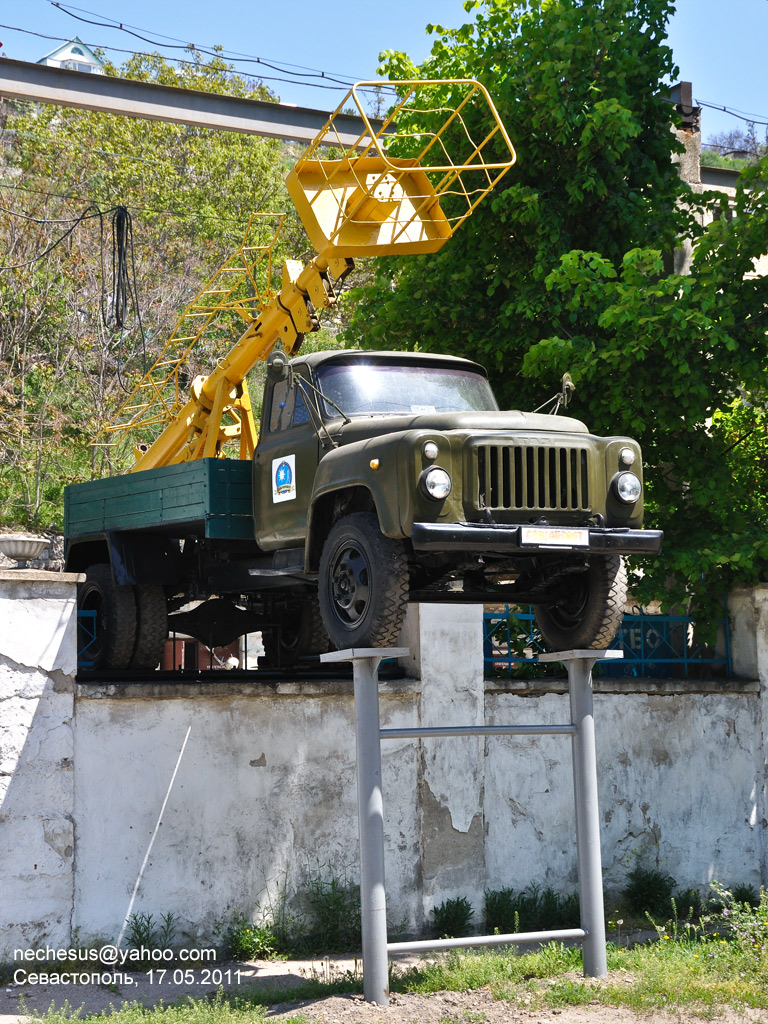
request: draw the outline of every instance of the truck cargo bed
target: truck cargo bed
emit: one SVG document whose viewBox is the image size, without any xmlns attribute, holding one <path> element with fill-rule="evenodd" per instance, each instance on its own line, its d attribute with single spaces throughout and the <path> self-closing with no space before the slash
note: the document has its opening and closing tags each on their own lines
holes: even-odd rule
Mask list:
<svg viewBox="0 0 768 1024">
<path fill-rule="evenodd" d="M 254 527 L 252 509 L 252 465 L 250 461 L 211 458 L 72 485 L 65 490 L 65 533 L 69 539 L 113 531 L 143 529 L 166 533 L 192 533 L 215 539 L 254 540 Z"/>
</svg>

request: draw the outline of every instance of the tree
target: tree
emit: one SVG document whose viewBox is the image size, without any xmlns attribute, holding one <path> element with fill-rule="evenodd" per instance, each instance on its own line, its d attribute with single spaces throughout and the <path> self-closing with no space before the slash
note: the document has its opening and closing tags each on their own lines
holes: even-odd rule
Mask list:
<svg viewBox="0 0 768 1024">
<path fill-rule="evenodd" d="M 503 404 L 532 409 L 555 392 L 561 373 L 571 371 L 578 388 L 573 408 L 597 433 L 633 434 L 643 443 L 649 524 L 666 530 L 665 552 L 635 580 L 638 596 L 691 607 L 706 621 L 714 621 L 725 592 L 736 582 L 754 580 L 768 569 L 765 499 L 762 493 L 766 432 L 764 389 L 766 282 L 751 275 L 754 259 L 768 250 L 765 162 L 745 175 L 737 197 L 735 218 L 721 217 L 700 237 L 690 278 L 671 273 L 671 253 L 678 240 L 702 234 L 691 218 L 698 200 L 678 178 L 672 159 L 679 146 L 672 131 L 674 113 L 661 82 L 676 75 L 664 31 L 673 5 L 665 0 L 489 0 L 464 6 L 479 9 L 475 23 L 451 31 L 437 27 L 431 55 L 418 69 L 401 53 L 384 54 L 385 69 L 393 78 L 474 76 L 487 83 L 520 156 L 493 200 L 480 207 L 451 244 L 430 259 L 381 261 L 374 283 L 362 292 L 349 336 L 377 347 L 388 345 L 465 354 L 486 364 Z"/>
<path fill-rule="evenodd" d="M 503 401 L 518 404 L 522 390 L 534 403 L 552 393 L 551 381 L 536 389 L 521 379 L 522 359 L 529 346 L 557 329 L 560 313 L 543 283 L 562 253 L 578 248 L 599 251 L 617 265 L 631 246 L 652 244 L 671 247 L 679 231 L 688 227 L 687 212 L 676 203 L 685 190 L 670 163 L 677 144 L 670 125 L 670 110 L 658 83 L 674 71 L 671 52 L 662 42 L 663 29 L 673 5 L 665 0 L 603 0 L 584 4 L 574 0 L 492 0 L 464 5 L 478 10 L 475 21 L 456 30 L 431 27 L 437 37 L 428 60 L 417 69 L 403 53 L 385 53 L 384 72 L 393 78 L 428 77 L 476 77 L 488 87 L 518 152 L 518 161 L 491 202 L 486 201 L 448 247 L 428 259 L 379 261 L 376 284 L 361 296 L 350 337 L 378 346 L 396 337 L 402 346 L 457 352 L 475 357 L 490 367 Z"/>
<path fill-rule="evenodd" d="M 74 109 L 28 105 L 5 106 L 1 120 L 5 165 L 0 167 L 0 329 L 1 406 L 0 523 L 38 529 L 61 523 L 62 490 L 65 483 L 121 468 L 110 449 L 86 447 L 144 365 L 160 349 L 182 311 L 218 265 L 240 244 L 251 212 L 291 209 L 282 181 L 291 158 L 280 142 Z M 190 52 L 186 63 L 175 69 L 158 56 L 135 56 L 119 69 L 105 61 L 105 73 L 222 93 L 271 99 L 264 87 L 234 75 L 223 61 Z M 117 206 L 127 207 L 132 216 L 133 238 L 127 237 L 126 283 L 130 296 L 122 327 L 117 322 L 112 293 L 112 214 Z M 289 217 L 279 243 L 278 260 L 304 250 L 306 243 L 297 217 Z M 191 372 L 205 372 L 221 352 L 201 351 L 192 362 Z M 266 222 L 256 229 L 264 242 L 276 225 Z"/>
<path fill-rule="evenodd" d="M 712 166 L 734 167 L 738 169 L 755 164 L 766 154 L 766 141 L 760 142 L 757 137 L 756 124 L 748 121 L 746 129 L 738 128 L 721 132 L 711 136 L 702 148 L 702 162 Z"/>
<path fill-rule="evenodd" d="M 768 157 L 742 175 L 729 211 L 728 200 L 720 196 L 721 212 L 696 243 L 690 276 L 665 274 L 660 251 L 636 249 L 626 254 L 618 270 L 599 253 L 566 253 L 547 279 L 546 288 L 556 295 L 572 330 L 541 341 L 525 356 L 524 372 L 536 377 L 570 369 L 584 394 L 593 427 L 601 431 L 622 428 L 642 439 L 651 516 L 665 531 L 665 549 L 639 591 L 680 604 L 690 601 L 702 621 L 714 622 L 726 593 L 736 584 L 757 583 L 768 572 L 768 477 L 768 390 L 764 381 L 768 353 L 768 278 L 755 273 L 755 264 L 768 250 Z"/>
</svg>

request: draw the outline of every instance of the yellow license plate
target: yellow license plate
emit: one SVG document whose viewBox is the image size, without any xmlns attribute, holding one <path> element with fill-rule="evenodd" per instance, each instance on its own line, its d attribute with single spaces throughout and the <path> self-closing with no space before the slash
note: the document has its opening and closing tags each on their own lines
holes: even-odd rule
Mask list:
<svg viewBox="0 0 768 1024">
<path fill-rule="evenodd" d="M 589 547 L 589 531 L 585 528 L 566 528 L 531 526 L 529 527 L 521 527 L 520 538 L 521 545 L 551 546 L 556 547 Z"/>
</svg>

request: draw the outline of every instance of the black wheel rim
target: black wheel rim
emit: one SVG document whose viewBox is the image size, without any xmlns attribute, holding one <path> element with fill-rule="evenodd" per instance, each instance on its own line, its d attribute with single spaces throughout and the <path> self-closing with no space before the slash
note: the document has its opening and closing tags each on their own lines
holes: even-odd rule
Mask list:
<svg viewBox="0 0 768 1024">
<path fill-rule="evenodd" d="M 589 595 L 589 589 L 587 584 L 583 582 L 572 587 L 566 595 L 549 609 L 550 616 L 554 624 L 559 628 L 565 630 L 572 629 L 578 626 L 582 621 L 586 611 Z"/>
<path fill-rule="evenodd" d="M 336 617 L 341 624 L 350 629 L 354 629 L 363 620 L 370 605 L 371 593 L 371 565 L 366 553 L 360 546 L 347 542 L 340 548 L 333 561 L 329 581 L 331 601 Z"/>
</svg>

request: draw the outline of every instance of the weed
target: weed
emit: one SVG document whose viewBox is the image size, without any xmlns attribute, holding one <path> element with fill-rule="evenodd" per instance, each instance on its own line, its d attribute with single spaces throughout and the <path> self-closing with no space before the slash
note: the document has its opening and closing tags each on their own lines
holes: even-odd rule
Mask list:
<svg viewBox="0 0 768 1024">
<path fill-rule="evenodd" d="M 331 951 L 345 951 L 361 948 L 361 912 L 359 884 L 349 881 L 344 867 L 340 876 L 334 875 L 328 863 L 330 877 L 324 877 L 320 870 L 308 870 L 305 881 L 306 887 L 302 895 L 307 909 L 308 927 L 305 943 L 310 947 Z"/>
<path fill-rule="evenodd" d="M 734 901 L 741 904 L 746 904 L 754 908 L 759 907 L 761 898 L 756 892 L 753 886 L 745 883 L 732 886 L 730 890 Z"/>
<path fill-rule="evenodd" d="M 243 913 L 235 912 L 224 933 L 226 956 L 236 960 L 271 959 L 277 955 L 277 943 L 271 925 L 264 923 L 258 925 L 251 922 Z"/>
<path fill-rule="evenodd" d="M 674 879 L 657 869 L 638 866 L 628 873 L 628 882 L 622 894 L 628 909 L 641 916 L 649 915 L 656 918 L 667 918 L 671 912 L 671 902 L 675 885 Z"/>
<path fill-rule="evenodd" d="M 474 911 L 466 897 L 457 897 L 447 900 L 433 908 L 433 917 L 434 929 L 440 938 L 460 938 L 468 935 Z"/>
<path fill-rule="evenodd" d="M 175 918 L 172 912 L 161 915 L 160 923 L 156 923 L 153 915 L 144 913 L 132 914 L 128 917 L 126 937 L 129 947 L 136 949 L 167 949 L 171 947 L 175 939 Z"/>
<path fill-rule="evenodd" d="M 723 936 L 720 944 L 728 948 L 722 951 L 731 968 L 738 967 L 743 977 L 747 974 L 764 977 L 768 972 L 768 891 L 762 888 L 757 906 L 752 906 L 749 902 L 737 900 L 732 892 L 713 882 L 712 888 L 718 903 L 722 906 Z"/>
<path fill-rule="evenodd" d="M 701 919 L 706 912 L 706 905 L 701 893 L 697 890 L 690 888 L 691 889 L 681 890 L 675 893 L 673 898 L 677 912 L 684 918 L 692 920 L 695 919 Z"/>
<path fill-rule="evenodd" d="M 529 931 L 578 926 L 580 921 L 580 907 L 578 894 L 560 895 L 550 887 L 542 890 L 537 884 L 533 884 L 518 894 L 511 888 L 496 890 L 486 890 L 484 900 L 484 915 L 487 931 L 508 934 L 520 931 Z"/>
</svg>

